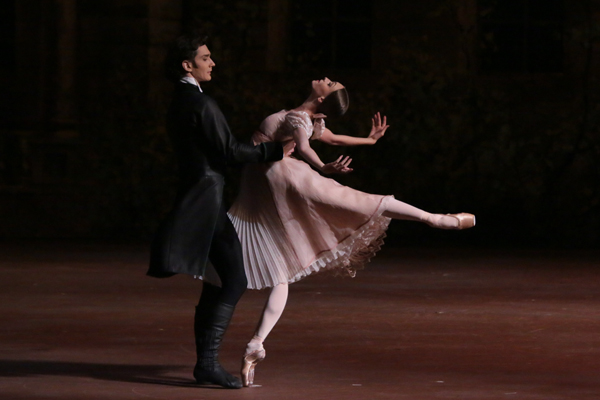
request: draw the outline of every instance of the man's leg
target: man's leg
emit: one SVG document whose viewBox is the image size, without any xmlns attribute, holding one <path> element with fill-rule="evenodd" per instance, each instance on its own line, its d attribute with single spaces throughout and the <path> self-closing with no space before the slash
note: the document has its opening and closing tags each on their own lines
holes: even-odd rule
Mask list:
<svg viewBox="0 0 600 400">
<path fill-rule="evenodd" d="M 237 303 L 247 287 L 247 281 L 244 270 L 241 246 L 234 228 L 227 216 L 224 207 L 219 212 L 217 224 L 213 238 L 209 258 L 219 276 L 222 284 L 221 288 L 204 283 L 203 290 L 196 312 L 194 328 L 195 332 L 198 361 L 194 370 L 194 376 L 198 383 L 212 383 L 228 388 L 242 388 L 241 381 L 224 370 L 218 362 L 218 351 L 224 335 L 232 316 Z"/>
</svg>

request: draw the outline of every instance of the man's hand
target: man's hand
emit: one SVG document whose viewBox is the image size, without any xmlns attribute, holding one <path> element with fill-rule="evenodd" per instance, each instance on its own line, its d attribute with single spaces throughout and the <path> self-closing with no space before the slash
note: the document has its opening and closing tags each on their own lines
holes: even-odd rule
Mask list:
<svg viewBox="0 0 600 400">
<path fill-rule="evenodd" d="M 292 141 L 284 146 L 284 157 L 288 157 L 292 155 L 294 153 L 296 145 L 296 143 Z"/>
</svg>

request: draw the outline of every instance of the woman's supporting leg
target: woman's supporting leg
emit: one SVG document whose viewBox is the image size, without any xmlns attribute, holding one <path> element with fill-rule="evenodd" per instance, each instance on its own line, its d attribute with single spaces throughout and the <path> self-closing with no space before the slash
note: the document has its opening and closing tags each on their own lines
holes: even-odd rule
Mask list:
<svg viewBox="0 0 600 400">
<path fill-rule="evenodd" d="M 390 198 L 385 203 L 385 210 L 383 215 L 394 219 L 407 220 L 423 222 L 433 227 L 444 229 L 455 229 L 459 228 L 459 219 L 453 215 L 432 214 L 400 201 Z"/>
<path fill-rule="evenodd" d="M 262 347 L 262 343 L 266 338 L 280 318 L 284 310 L 287 301 L 289 288 L 287 283 L 283 284 L 280 284 L 272 288 L 266 303 L 253 339 L 248 343 L 247 352 L 255 350 L 258 348 Z"/>
<path fill-rule="evenodd" d="M 244 386 L 252 386 L 254 378 L 254 371 L 257 363 L 263 360 L 266 356 L 266 352 L 263 346 L 264 341 L 275 325 L 282 314 L 286 304 L 288 295 L 288 283 L 280 284 L 272 288 L 264 308 L 257 328 L 254 336 L 248 344 L 246 350 L 242 363 L 242 370 L 241 372 Z"/>
</svg>

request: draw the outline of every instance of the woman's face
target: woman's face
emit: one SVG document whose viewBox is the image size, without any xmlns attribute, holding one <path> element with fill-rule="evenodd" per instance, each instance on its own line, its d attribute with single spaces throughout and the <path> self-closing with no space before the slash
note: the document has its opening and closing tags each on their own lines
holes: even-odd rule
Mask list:
<svg viewBox="0 0 600 400">
<path fill-rule="evenodd" d="M 324 79 L 312 81 L 312 89 L 315 94 L 319 97 L 326 97 L 333 92 L 345 87 L 339 82 L 332 81 L 326 77 Z"/>
</svg>

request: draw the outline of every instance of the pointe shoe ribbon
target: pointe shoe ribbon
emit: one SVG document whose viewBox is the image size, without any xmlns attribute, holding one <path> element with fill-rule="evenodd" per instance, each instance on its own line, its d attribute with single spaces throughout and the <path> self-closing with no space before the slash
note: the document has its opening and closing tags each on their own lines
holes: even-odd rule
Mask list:
<svg viewBox="0 0 600 400">
<path fill-rule="evenodd" d="M 448 216 L 456 218 L 458 221 L 458 226 L 453 229 L 460 230 L 471 228 L 475 226 L 476 222 L 475 215 L 468 213 L 460 213 L 456 214 L 447 214 Z"/>
</svg>

